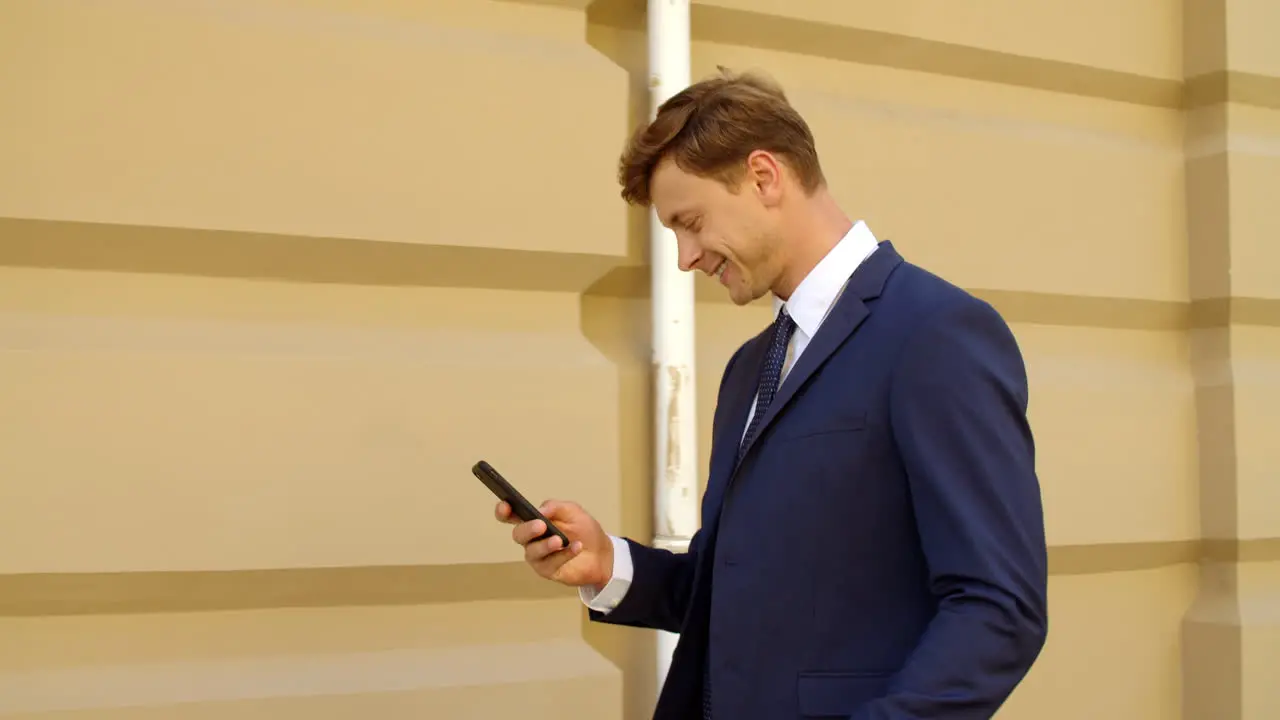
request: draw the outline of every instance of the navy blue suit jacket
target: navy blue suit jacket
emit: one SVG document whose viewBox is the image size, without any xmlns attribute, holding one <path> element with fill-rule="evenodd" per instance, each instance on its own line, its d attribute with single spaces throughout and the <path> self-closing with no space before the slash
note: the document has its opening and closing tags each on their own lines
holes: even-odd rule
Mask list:
<svg viewBox="0 0 1280 720">
<path fill-rule="evenodd" d="M 1047 630 L 1047 552 L 1032 435 L 1026 417 L 1028 391 L 1023 359 L 1008 326 L 989 304 L 903 260 L 886 241 L 853 274 L 843 294 L 791 371 L 740 464 L 734 460 L 768 339 L 766 332 L 748 341 L 728 360 L 714 417 L 710 475 L 702 506 L 702 526 L 685 555 L 654 549 L 628 540 L 634 561 L 634 581 L 622 602 L 606 616 L 592 610 L 592 620 L 681 633 L 655 713 L 655 720 L 700 719 L 703 667 L 708 658 L 716 719 L 743 720 L 828 717 L 879 720 L 990 718 L 1022 679 L 1042 649 Z"/>
</svg>

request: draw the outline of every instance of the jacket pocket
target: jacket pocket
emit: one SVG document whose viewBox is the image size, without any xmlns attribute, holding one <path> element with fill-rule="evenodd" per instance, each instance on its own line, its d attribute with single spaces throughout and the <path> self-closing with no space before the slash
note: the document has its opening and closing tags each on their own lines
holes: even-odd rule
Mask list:
<svg viewBox="0 0 1280 720">
<path fill-rule="evenodd" d="M 862 705 L 880 696 L 886 691 L 891 674 L 886 672 L 803 672 L 798 675 L 798 710 L 801 717 L 810 718 L 839 717 L 846 718 L 851 715 Z"/>
<path fill-rule="evenodd" d="M 810 437 L 862 431 L 868 427 L 867 413 L 865 410 L 853 412 L 845 412 L 814 417 L 791 417 L 779 419 L 776 431 L 779 440 L 796 440 Z"/>
</svg>

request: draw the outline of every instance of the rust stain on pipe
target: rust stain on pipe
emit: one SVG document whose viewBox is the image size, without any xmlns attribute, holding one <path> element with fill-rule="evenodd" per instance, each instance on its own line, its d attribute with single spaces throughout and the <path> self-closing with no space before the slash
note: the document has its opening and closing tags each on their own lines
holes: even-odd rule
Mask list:
<svg viewBox="0 0 1280 720">
<path fill-rule="evenodd" d="M 677 483 L 681 458 L 681 448 L 679 428 L 678 401 L 683 379 L 680 368 L 674 367 L 667 367 L 668 383 L 668 395 L 666 405 L 666 451 L 664 480 L 668 486 Z"/>
</svg>

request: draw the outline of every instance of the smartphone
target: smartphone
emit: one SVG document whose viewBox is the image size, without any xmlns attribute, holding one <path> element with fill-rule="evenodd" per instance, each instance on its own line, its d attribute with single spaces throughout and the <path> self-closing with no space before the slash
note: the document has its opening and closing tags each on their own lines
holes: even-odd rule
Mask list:
<svg viewBox="0 0 1280 720">
<path fill-rule="evenodd" d="M 550 521 L 488 463 L 482 460 L 473 465 L 472 472 L 497 498 L 508 503 L 514 515 L 523 521 L 543 520 L 548 530 L 536 540 L 542 540 L 554 536 L 560 537 L 563 549 L 569 546 L 570 542 L 566 535 Z"/>
</svg>

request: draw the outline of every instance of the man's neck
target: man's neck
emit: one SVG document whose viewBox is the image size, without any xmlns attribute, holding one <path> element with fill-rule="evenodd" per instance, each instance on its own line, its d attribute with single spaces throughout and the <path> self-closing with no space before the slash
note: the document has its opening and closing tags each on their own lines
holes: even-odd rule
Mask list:
<svg viewBox="0 0 1280 720">
<path fill-rule="evenodd" d="M 773 290 L 774 295 L 786 301 L 804 279 L 853 227 L 854 223 L 840 208 L 825 188 L 804 200 L 805 204 L 797 213 L 794 235 L 785 239 L 784 243 L 788 250 L 787 264 L 777 285 Z"/>
</svg>

